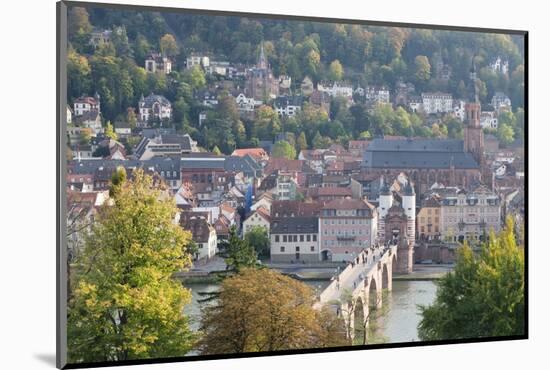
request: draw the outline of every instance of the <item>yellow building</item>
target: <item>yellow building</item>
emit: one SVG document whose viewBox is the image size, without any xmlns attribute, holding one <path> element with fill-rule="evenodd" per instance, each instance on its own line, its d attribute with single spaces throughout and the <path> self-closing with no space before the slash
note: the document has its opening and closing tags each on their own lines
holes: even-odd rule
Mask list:
<svg viewBox="0 0 550 370">
<path fill-rule="evenodd" d="M 418 239 L 427 239 L 429 240 L 441 237 L 440 226 L 440 220 L 441 208 L 439 200 L 435 197 L 431 197 L 422 201 L 421 209 L 416 217 L 417 233 Z"/>
</svg>

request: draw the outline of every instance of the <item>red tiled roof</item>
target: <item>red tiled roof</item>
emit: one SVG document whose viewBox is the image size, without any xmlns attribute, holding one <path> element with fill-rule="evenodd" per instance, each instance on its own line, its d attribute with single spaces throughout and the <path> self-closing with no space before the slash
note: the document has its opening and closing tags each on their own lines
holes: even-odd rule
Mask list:
<svg viewBox="0 0 550 370">
<path fill-rule="evenodd" d="M 263 207 L 260 207 L 256 209 L 255 213 L 256 213 L 260 216 L 264 218 L 265 220 L 269 222 L 271 221 L 271 217 L 268 211 Z"/>
<path fill-rule="evenodd" d="M 264 159 L 268 158 L 268 154 L 266 152 L 263 148 L 245 148 L 243 149 L 236 149 L 232 154 L 232 156 L 244 157 L 244 156 L 249 155 L 256 159 Z"/>
<path fill-rule="evenodd" d="M 265 169 L 265 173 L 268 175 L 276 171 L 289 171 L 298 172 L 303 171 L 305 161 L 301 160 L 292 160 L 284 158 L 270 158 Z"/>
</svg>

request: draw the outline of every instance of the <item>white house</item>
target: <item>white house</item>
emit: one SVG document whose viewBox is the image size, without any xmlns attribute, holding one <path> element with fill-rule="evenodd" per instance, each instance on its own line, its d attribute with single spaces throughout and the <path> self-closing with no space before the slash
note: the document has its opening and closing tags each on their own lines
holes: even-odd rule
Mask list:
<svg viewBox="0 0 550 370">
<path fill-rule="evenodd" d="M 269 235 L 270 229 L 270 224 L 271 218 L 268 210 L 262 207 L 258 207 L 243 223 L 243 237 L 248 232 L 252 230 L 255 226 L 263 227 Z"/>
<path fill-rule="evenodd" d="M 491 69 L 495 72 L 503 74 L 507 74 L 509 69 L 509 65 L 507 60 L 503 60 L 499 55 L 497 58 L 493 60 L 490 64 Z"/>
<path fill-rule="evenodd" d="M 159 53 L 150 53 L 145 62 L 145 70 L 150 73 L 160 72 L 164 74 L 169 74 L 172 70 L 172 63 L 171 59 Z"/>
<path fill-rule="evenodd" d="M 453 106 L 454 116 L 463 122 L 465 117 L 465 101 L 463 100 L 455 100 L 453 104 Z"/>
<path fill-rule="evenodd" d="M 194 216 L 187 218 L 181 222 L 182 227 L 192 233 L 192 239 L 197 246 L 197 250 L 194 255 L 194 260 L 209 259 L 215 256 L 217 252 L 217 235 L 215 230 L 206 219 L 206 218 L 198 216 Z"/>
<path fill-rule="evenodd" d="M 388 87 L 372 86 L 368 86 L 364 89 L 363 93 L 367 101 L 378 103 L 389 103 L 390 99 L 390 93 Z"/>
<path fill-rule="evenodd" d="M 71 124 L 72 122 L 72 113 L 73 113 L 70 107 L 68 106 L 67 105 L 66 114 L 66 118 L 67 124 Z"/>
<path fill-rule="evenodd" d="M 206 68 L 210 66 L 210 61 L 209 57 L 204 55 L 198 54 L 191 54 L 186 60 L 186 69 L 190 69 L 197 65 Z"/>
<path fill-rule="evenodd" d="M 272 262 L 317 262 L 320 260 L 319 239 L 319 228 L 318 217 L 288 217 L 275 220 L 271 223 L 270 238 L 270 254 Z"/>
<path fill-rule="evenodd" d="M 238 110 L 244 112 L 253 112 L 255 108 L 261 105 L 263 101 L 259 100 L 255 100 L 253 97 L 249 98 L 243 93 L 239 93 L 235 98 Z"/>
<path fill-rule="evenodd" d="M 294 116 L 301 110 L 303 99 L 301 96 L 291 96 L 293 97 L 285 96 L 280 96 L 275 99 L 274 104 L 275 109 L 279 116 L 285 116 L 290 117 Z"/>
<path fill-rule="evenodd" d="M 422 111 L 423 107 L 422 102 L 422 98 L 418 96 L 411 96 L 408 101 L 409 109 L 412 111 L 410 112 L 416 113 Z"/>
<path fill-rule="evenodd" d="M 159 95 L 155 95 L 151 93 L 149 96 L 145 97 L 142 96 L 139 102 L 139 117 L 141 122 L 144 123 L 151 121 L 149 120 L 157 119 L 162 120 L 171 118 L 172 110 L 171 103 L 163 96 Z"/>
<path fill-rule="evenodd" d="M 318 91 L 325 92 L 329 94 L 329 96 L 334 97 L 343 96 L 351 99 L 353 94 L 353 88 L 351 84 L 347 82 L 337 82 L 323 81 L 318 83 L 317 88 Z"/>
<path fill-rule="evenodd" d="M 502 92 L 496 92 L 494 96 L 493 96 L 491 100 L 491 104 L 495 110 L 495 111 L 506 110 L 510 110 L 511 108 L 511 100 Z"/>
<path fill-rule="evenodd" d="M 481 112 L 480 117 L 480 124 L 482 128 L 491 128 L 496 129 L 498 126 L 498 117 L 496 112 Z"/>
<path fill-rule="evenodd" d="M 251 211 L 255 211 L 257 209 L 261 207 L 270 212 L 273 199 L 271 193 L 267 192 L 262 194 L 259 198 L 251 207 Z"/>
<path fill-rule="evenodd" d="M 447 113 L 453 112 L 453 98 L 451 94 L 438 92 L 432 93 L 422 93 L 421 96 L 422 100 L 422 104 L 424 112 L 428 114 Z"/>
<path fill-rule="evenodd" d="M 80 116 L 87 112 L 91 111 L 96 110 L 100 113 L 101 112 L 100 107 L 100 96 L 96 93 L 93 97 L 87 96 L 82 96 L 78 98 L 74 101 L 74 116 Z"/>
</svg>

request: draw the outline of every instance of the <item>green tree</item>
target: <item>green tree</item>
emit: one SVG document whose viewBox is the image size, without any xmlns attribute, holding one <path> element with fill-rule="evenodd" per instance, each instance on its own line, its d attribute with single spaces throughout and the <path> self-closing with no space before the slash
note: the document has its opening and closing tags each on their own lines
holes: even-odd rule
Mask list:
<svg viewBox="0 0 550 370">
<path fill-rule="evenodd" d="M 306 150 L 308 147 L 306 136 L 304 132 L 301 132 L 296 142 L 296 147 L 297 151 L 299 151 Z"/>
<path fill-rule="evenodd" d="M 206 81 L 204 72 L 200 66 L 196 65 L 191 68 L 186 70 L 184 74 L 184 80 L 194 89 L 200 89 L 206 85 Z"/>
<path fill-rule="evenodd" d="M 514 131 L 512 127 L 506 124 L 499 124 L 496 135 L 499 140 L 499 142 L 503 144 L 505 146 L 511 144 L 514 140 Z"/>
<path fill-rule="evenodd" d="M 222 155 L 222 154 L 219 148 L 217 147 L 219 146 L 214 146 L 213 150 L 212 148 L 212 153 L 216 155 Z"/>
<path fill-rule="evenodd" d="M 281 140 L 274 144 L 273 148 L 272 149 L 271 156 L 275 158 L 280 158 L 295 159 L 296 155 L 296 149 L 285 140 Z"/>
<path fill-rule="evenodd" d="M 247 231 L 245 235 L 245 241 L 253 247 L 259 257 L 269 257 L 270 253 L 270 243 L 267 231 L 264 227 L 260 226 L 254 226 L 252 229 Z"/>
<path fill-rule="evenodd" d="M 105 128 L 105 136 L 114 140 L 117 140 L 118 138 L 118 137 L 114 130 L 113 126 L 110 121 L 108 121 Z"/>
<path fill-rule="evenodd" d="M 133 52 L 130 45 L 125 26 L 117 27 L 113 30 L 111 36 L 111 40 L 118 56 L 132 58 L 133 56 Z"/>
<path fill-rule="evenodd" d="M 359 138 L 362 139 L 371 139 L 371 135 L 369 131 L 364 131 L 360 133 Z"/>
<path fill-rule="evenodd" d="M 91 83 L 91 69 L 87 58 L 77 53 L 73 48 L 69 48 L 67 56 L 67 75 L 68 79 L 67 83 L 68 95 L 74 97 L 78 97 L 86 93 L 90 89 Z"/>
<path fill-rule="evenodd" d="M 338 81 L 342 79 L 344 75 L 344 70 L 342 65 L 339 60 L 335 60 L 330 64 L 329 69 L 329 78 L 334 81 Z"/>
<path fill-rule="evenodd" d="M 191 236 L 172 221 L 178 211 L 172 199 L 160 197 L 160 191 L 153 186 L 152 178 L 139 169 L 133 172 L 133 181 L 122 181 L 113 199 L 114 206 L 103 206 L 96 218 L 89 236 L 85 238 L 84 248 L 76 262 L 73 294 L 68 305 L 68 353 L 70 362 L 121 361 L 185 355 L 193 346 L 195 338 L 188 325 L 188 319 L 183 313 L 183 307 L 191 301 L 191 293 L 171 277 L 174 273 L 190 266 L 191 258 L 186 248 Z"/>
<path fill-rule="evenodd" d="M 518 335 L 523 335 L 525 330 L 524 313 L 524 249 L 517 245 L 512 218 L 508 217 L 504 230 L 497 235 L 491 232 L 488 242 L 483 243 L 480 255 L 476 256 L 471 248 L 466 244 L 458 250 L 458 256 L 455 270 L 444 277 L 438 284 L 437 296 L 433 306 L 420 306 L 422 318 L 418 328 L 421 340 L 443 340 L 465 338 L 475 338 Z"/>
<path fill-rule="evenodd" d="M 179 48 L 175 38 L 172 34 L 165 34 L 160 40 L 160 49 L 163 54 L 171 57 L 175 56 L 179 54 Z"/>
<path fill-rule="evenodd" d="M 90 143 L 92 136 L 92 130 L 89 128 L 81 128 L 79 138 L 79 143 L 83 145 L 86 145 Z"/>
<path fill-rule="evenodd" d="M 92 26 L 89 21 L 89 15 L 86 8 L 80 7 L 72 7 L 69 11 L 68 18 L 68 31 L 69 37 L 78 33 L 81 32 L 88 34 L 92 31 Z"/>
<path fill-rule="evenodd" d="M 239 237 L 236 227 L 231 226 L 228 240 L 221 242 L 221 247 L 224 251 L 227 269 L 236 271 L 240 271 L 245 268 L 251 268 L 256 266 L 257 260 L 257 255 L 252 246 L 245 240 Z"/>
<path fill-rule="evenodd" d="M 238 353 L 307 348 L 317 348 L 350 345 L 345 335 L 345 327 L 342 319 L 338 318 L 328 309 L 317 311 L 312 308 L 315 298 L 311 289 L 303 283 L 270 269 L 244 269 L 242 272 L 223 281 L 219 297 L 216 303 L 205 308 L 201 323 L 201 332 L 205 333 L 200 343 L 201 354 Z"/>
<path fill-rule="evenodd" d="M 267 105 L 262 105 L 257 111 L 256 118 L 252 132 L 252 137 L 257 137 L 260 139 L 273 139 L 281 130 L 281 125 L 279 117 L 276 111 L 271 107 Z"/>
<path fill-rule="evenodd" d="M 111 185 L 109 190 L 109 194 L 111 198 L 112 197 L 116 198 L 126 180 L 127 180 L 127 174 L 125 169 L 123 166 L 119 166 L 113 174 L 112 173 L 111 180 Z"/>
<path fill-rule="evenodd" d="M 136 110 L 132 107 L 128 107 L 130 108 L 127 108 L 127 113 L 126 117 L 127 121 L 131 128 L 135 128 L 137 123 L 137 117 L 135 111 Z"/>
<path fill-rule="evenodd" d="M 414 75 L 416 79 L 420 82 L 425 82 L 429 80 L 430 79 L 431 71 L 431 65 L 430 65 L 428 57 L 422 55 L 418 55 L 415 59 L 414 61 L 415 69 Z"/>
</svg>

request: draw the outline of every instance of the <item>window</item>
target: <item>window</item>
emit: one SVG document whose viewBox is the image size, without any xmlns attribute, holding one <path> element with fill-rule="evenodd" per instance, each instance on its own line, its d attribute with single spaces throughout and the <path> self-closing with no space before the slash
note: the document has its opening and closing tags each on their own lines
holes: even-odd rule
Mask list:
<svg viewBox="0 0 550 370">
<path fill-rule="evenodd" d="M 298 252 L 300 251 L 300 247 L 298 246 L 295 247 L 297 253 Z"/>
<path fill-rule="evenodd" d="M 300 235 L 300 242 L 303 242 L 304 240 L 304 235 Z"/>
<path fill-rule="evenodd" d="M 311 236 L 313 237 L 313 241 L 317 241 L 317 236 L 318 235 L 314 234 Z"/>
<path fill-rule="evenodd" d="M 310 242 L 311 240 L 311 235 L 308 234 L 306 238 L 307 242 Z"/>
<path fill-rule="evenodd" d="M 280 252 L 285 252 L 285 247 L 283 246 L 280 247 Z"/>
<path fill-rule="evenodd" d="M 315 247 L 313 246 L 311 246 L 310 249 L 311 252 L 314 252 L 315 251 Z"/>
<path fill-rule="evenodd" d="M 297 242 L 298 238 L 297 239 L 297 235 L 294 235 L 293 237 L 293 241 L 296 242 Z"/>
<path fill-rule="evenodd" d="M 275 242 L 279 242 L 279 235 L 275 235 Z"/>
<path fill-rule="evenodd" d="M 283 242 L 287 242 L 287 235 L 283 235 Z"/>
</svg>

